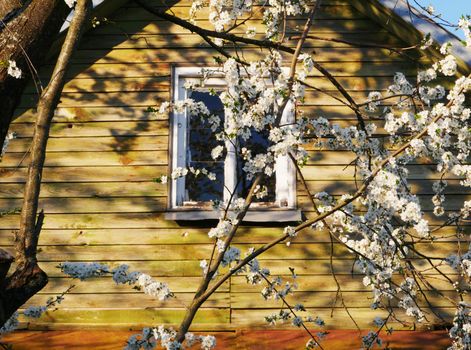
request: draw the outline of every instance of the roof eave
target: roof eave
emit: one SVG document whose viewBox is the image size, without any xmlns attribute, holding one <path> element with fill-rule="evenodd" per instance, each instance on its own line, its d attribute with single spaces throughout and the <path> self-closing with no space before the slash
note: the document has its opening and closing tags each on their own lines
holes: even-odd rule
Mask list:
<svg viewBox="0 0 471 350">
<path fill-rule="evenodd" d="M 409 8 L 404 0 L 350 0 L 353 6 L 363 13 L 383 26 L 409 44 L 414 45 L 421 41 L 423 37 L 429 33 L 436 44 L 440 46 L 447 42 L 453 43 L 452 53 L 457 59 L 459 68 L 462 73 L 469 73 L 471 70 L 471 48 L 465 47 L 458 38 L 433 21 L 410 15 Z M 435 49 L 429 48 L 428 53 L 438 58 L 443 56 Z"/>
<path fill-rule="evenodd" d="M 95 17 L 100 19 L 111 16 L 113 13 L 130 1 L 131 0 L 105 0 L 93 9 L 90 18 L 94 18 Z M 62 31 L 52 45 L 47 58 L 55 57 L 59 52 L 61 48 L 67 32 L 68 28 Z M 88 21 L 83 30 L 82 33 L 86 33 L 88 31 L 93 28 L 92 21 Z"/>
</svg>

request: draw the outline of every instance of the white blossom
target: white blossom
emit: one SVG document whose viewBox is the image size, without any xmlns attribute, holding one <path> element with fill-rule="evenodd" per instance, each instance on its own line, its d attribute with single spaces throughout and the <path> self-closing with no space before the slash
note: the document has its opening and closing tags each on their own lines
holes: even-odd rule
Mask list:
<svg viewBox="0 0 471 350">
<path fill-rule="evenodd" d="M 11 132 L 7 134 L 4 140 L 4 141 L 1 152 L 0 157 L 0 158 L 4 156 L 6 152 L 8 147 L 11 140 L 16 138 L 16 134 L 17 133 Z"/>
<path fill-rule="evenodd" d="M 59 265 L 61 270 L 64 274 L 68 275 L 73 278 L 76 278 L 82 280 L 89 279 L 87 278 L 102 276 L 109 272 L 109 269 L 107 265 L 102 264 L 94 262 L 92 263 L 68 262 L 64 262 Z"/>
<path fill-rule="evenodd" d="M 468 16 L 462 16 L 458 23 L 459 28 L 462 30 L 465 38 L 466 45 L 467 47 L 471 47 L 471 24 L 470 17 Z"/>
<path fill-rule="evenodd" d="M 29 307 L 23 311 L 24 316 L 32 318 L 40 318 L 42 315 L 47 309 L 47 307 L 45 306 L 31 306 Z"/>
<path fill-rule="evenodd" d="M 222 154 L 224 150 L 224 146 L 220 145 L 219 145 L 212 149 L 211 153 L 211 157 L 215 160 L 217 160 Z"/>
<path fill-rule="evenodd" d="M 249 27 L 246 32 L 246 36 L 249 38 L 251 38 L 255 37 L 256 33 L 256 28 L 254 27 Z"/>
<path fill-rule="evenodd" d="M 167 283 L 158 282 L 153 280 L 152 277 L 146 274 L 140 274 L 138 278 L 136 283 L 141 289 L 145 294 L 156 297 L 160 300 L 165 300 L 173 296 L 173 294 L 168 287 Z"/>
<path fill-rule="evenodd" d="M 10 60 L 8 60 L 8 63 L 7 74 L 17 79 L 20 79 L 22 76 L 22 72 L 20 68 L 18 67 L 17 66 L 16 61 Z"/>
<path fill-rule="evenodd" d="M 167 184 L 168 180 L 168 177 L 166 175 L 162 175 L 160 178 L 160 183 L 163 184 Z"/>
<path fill-rule="evenodd" d="M 240 259 L 240 251 L 238 248 L 234 247 L 229 247 L 224 254 L 223 257 L 221 264 L 223 267 L 226 266 L 230 265 L 233 262 L 238 262 Z"/>
<path fill-rule="evenodd" d="M 452 76 L 456 74 L 457 70 L 457 65 L 455 57 L 452 55 L 447 55 L 446 57 L 435 64 L 434 64 L 433 68 L 440 71 L 443 75 L 448 76 Z M 442 52 L 444 51 L 443 49 Z"/>
<path fill-rule="evenodd" d="M 216 347 L 216 338 L 213 336 L 208 335 L 201 338 L 201 346 L 202 350 L 210 350 Z"/>
<path fill-rule="evenodd" d="M 453 341 L 452 345 L 447 350 L 462 350 L 471 348 L 471 311 L 470 305 L 463 302 L 460 302 L 455 314 L 453 321 L 453 326 L 449 332 L 450 337 Z"/>
<path fill-rule="evenodd" d="M 13 331 L 18 327 L 19 323 L 18 318 L 19 314 L 18 312 L 14 312 L 10 318 L 6 321 L 0 329 L 0 335 L 1 335 L 12 332 Z"/>
<path fill-rule="evenodd" d="M 288 226 L 284 228 L 284 234 L 289 236 L 291 237 L 295 237 L 297 234 L 297 232 L 295 228 L 290 226 Z"/>
<path fill-rule="evenodd" d="M 232 229 L 233 225 L 232 224 L 229 220 L 222 220 L 218 223 L 217 227 L 213 228 L 209 231 L 208 236 L 211 238 L 221 238 L 227 236 Z"/>
<path fill-rule="evenodd" d="M 111 271 L 113 281 L 117 284 L 131 284 L 129 285 L 136 283 L 137 280 L 140 274 L 140 273 L 136 271 L 132 272 L 129 272 L 129 266 L 125 264 L 122 264 L 117 267 Z"/>
</svg>

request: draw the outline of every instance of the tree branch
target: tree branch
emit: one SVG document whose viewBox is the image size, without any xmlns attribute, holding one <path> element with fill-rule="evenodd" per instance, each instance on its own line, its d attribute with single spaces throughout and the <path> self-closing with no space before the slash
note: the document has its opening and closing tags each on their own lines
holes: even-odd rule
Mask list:
<svg viewBox="0 0 471 350">
<path fill-rule="evenodd" d="M 428 127 L 424 127 L 424 129 L 395 151 L 392 153 L 380 163 L 378 165 L 368 178 L 364 181 L 363 185 L 349 198 L 339 203 L 330 210 L 322 213 L 314 218 L 304 222 L 295 227 L 295 232 L 298 232 L 318 222 L 323 220 L 352 202 L 361 196 L 366 190 L 379 172 L 388 164 L 390 160 L 396 157 L 410 147 L 411 141 L 419 139 L 428 133 Z M 253 251 L 253 252 L 240 261 L 237 265 L 225 274 L 212 285 L 200 298 L 204 301 L 208 299 L 226 280 L 239 270 L 261 254 L 289 238 L 289 234 L 285 233 L 279 237 Z M 440 114 L 430 121 L 430 124 L 436 122 L 444 116 Z M 452 99 L 447 105 L 447 107 L 451 106 L 454 101 Z M 471 74 L 467 77 L 471 78 Z"/>
<path fill-rule="evenodd" d="M 23 204 L 20 220 L 20 228 L 16 237 L 15 248 L 17 267 L 13 274 L 5 280 L 0 289 L 0 323 L 2 324 L 23 304 L 46 285 L 48 280 L 45 272 L 41 270 L 37 263 L 36 253 L 39 236 L 45 215 L 42 211 L 37 215 L 41 181 L 47 143 L 51 121 L 65 82 L 65 73 L 72 55 L 80 39 L 80 34 L 92 4 L 92 0 L 78 0 L 75 9 L 75 13 L 54 69 L 50 82 L 41 95 L 38 104 L 38 112 L 32 144 L 30 161 L 25 188 Z"/>
<path fill-rule="evenodd" d="M 187 21 L 162 11 L 160 11 L 148 5 L 142 0 L 134 0 L 137 4 L 149 12 L 160 18 L 167 20 L 203 37 L 205 40 L 209 37 L 213 37 L 236 43 L 238 42 L 273 49 L 292 54 L 295 54 L 296 50 L 290 47 L 285 46 L 280 43 L 268 40 L 262 40 L 247 38 L 226 32 L 219 32 L 212 30 L 208 30 L 192 24 Z M 353 98 L 333 75 L 318 62 L 313 60 L 315 68 L 329 80 L 347 100 L 355 113 L 360 126 L 362 130 L 365 130 L 365 122 L 360 109 Z"/>
<path fill-rule="evenodd" d="M 46 147 L 49 136 L 50 125 L 65 82 L 65 73 L 71 57 L 80 39 L 80 34 L 88 12 L 91 7 L 91 0 L 79 0 L 76 5 L 74 18 L 73 18 L 64 43 L 56 63 L 50 82 L 41 95 L 38 104 L 38 114 L 33 137 L 31 152 L 31 161 L 28 168 L 28 172 L 20 223 L 20 229 L 16 246 L 17 262 L 21 264 L 28 261 L 36 263 L 35 248 L 35 241 L 37 244 L 37 223 L 36 219 L 43 165 L 44 165 Z"/>
<path fill-rule="evenodd" d="M 264 177 L 263 173 L 259 173 L 252 184 L 249 192 L 245 200 L 245 204 L 243 209 L 237 216 L 237 224 L 233 225 L 224 242 L 224 248 L 216 257 L 214 265 L 208 267 L 208 272 L 204 277 L 195 294 L 194 298 L 185 315 L 180 325 L 176 338 L 178 342 L 182 343 L 189 328 L 198 310 L 207 298 L 207 290 L 212 279 L 218 270 L 226 251 L 230 245 L 237 231 L 251 204 L 257 188 Z M 293 55 L 290 73 L 288 94 L 284 99 L 278 111 L 274 125 L 279 125 L 286 105 L 291 95 L 292 89 L 291 89 L 294 79 L 296 71 L 296 62 L 308 32 L 311 26 L 319 1 L 317 1 L 310 12 L 303 31 L 303 37 L 299 41 Z"/>
</svg>

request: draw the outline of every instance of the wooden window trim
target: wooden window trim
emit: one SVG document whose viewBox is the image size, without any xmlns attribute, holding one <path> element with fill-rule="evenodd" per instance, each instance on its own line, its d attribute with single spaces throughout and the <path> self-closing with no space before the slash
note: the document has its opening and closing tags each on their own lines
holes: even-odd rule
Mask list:
<svg viewBox="0 0 471 350">
<path fill-rule="evenodd" d="M 253 203 L 245 221 L 254 221 L 258 222 L 271 221 L 279 222 L 286 221 L 299 221 L 302 213 L 296 209 L 296 169 L 287 155 L 279 158 L 276 163 L 276 195 L 277 199 L 275 203 Z M 199 203 L 183 204 L 185 193 L 185 177 L 169 181 L 170 190 L 168 211 L 165 216 L 168 220 L 192 220 L 217 219 L 219 214 L 210 208 L 209 204 Z M 187 134 L 187 117 L 186 113 L 171 113 L 171 143 L 170 152 L 171 166 L 170 173 L 174 168 L 186 166 Z M 216 70 L 212 67 L 173 67 L 172 75 L 173 101 L 181 100 L 187 97 L 183 84 L 185 78 L 198 78 L 201 74 L 201 69 L 210 70 Z M 226 147 L 228 151 L 225 161 L 224 172 L 226 174 L 235 171 L 235 154 L 232 143 L 227 142 Z M 222 77 L 210 78 L 210 86 L 226 86 Z M 235 176 L 225 178 L 225 186 L 232 189 L 235 185 Z M 282 123 L 287 123 L 295 121 L 287 118 L 294 118 L 293 114 L 288 111 L 284 113 Z M 224 189 L 224 201 L 228 200 L 230 193 L 228 189 Z"/>
</svg>

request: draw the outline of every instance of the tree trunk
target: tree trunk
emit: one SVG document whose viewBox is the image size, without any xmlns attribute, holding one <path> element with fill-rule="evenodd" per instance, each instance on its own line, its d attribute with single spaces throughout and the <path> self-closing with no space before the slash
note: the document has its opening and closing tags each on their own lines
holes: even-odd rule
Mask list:
<svg viewBox="0 0 471 350">
<path fill-rule="evenodd" d="M 4 281 L 5 277 L 6 277 L 12 262 L 14 261 L 14 257 L 8 252 L 0 248 L 0 284 Z"/>
<path fill-rule="evenodd" d="M 15 238 L 16 270 L 0 284 L 0 325 L 4 324 L 18 308 L 39 291 L 47 284 L 48 280 L 46 273 L 38 266 L 36 254 L 39 236 L 44 218 L 43 212 L 37 213 L 43 167 L 51 122 L 65 82 L 65 74 L 72 55 L 79 41 L 81 32 L 88 14 L 92 6 L 92 0 L 78 0 L 73 18 L 55 65 L 51 80 L 40 96 L 37 109 L 37 115 L 31 150 L 31 159 L 29 164 L 20 221 L 20 228 Z"/>
<path fill-rule="evenodd" d="M 0 59 L 2 63 L 0 67 L 0 108 L 2 112 L 0 116 L 0 148 L 3 143 L 9 127 L 14 111 L 18 105 L 26 83 L 32 77 L 36 79 L 36 74 L 32 75 L 31 71 L 38 67 L 44 60 L 67 15 L 70 10 L 63 0 L 0 0 Z M 21 80 L 7 75 L 8 60 L 16 61 L 23 74 Z"/>
</svg>

